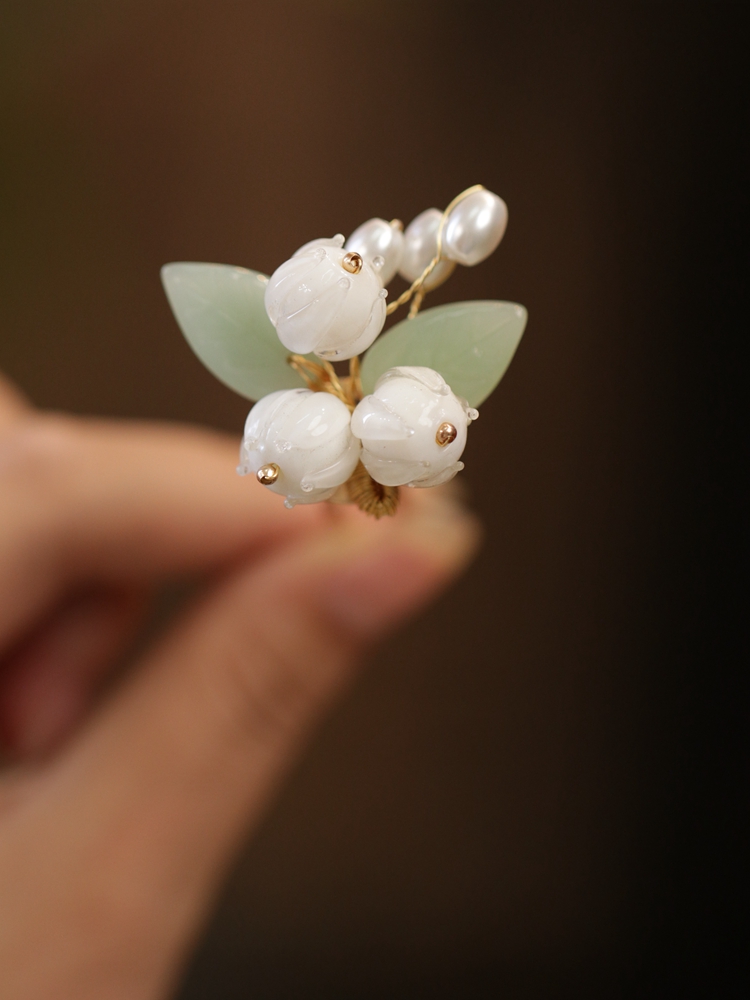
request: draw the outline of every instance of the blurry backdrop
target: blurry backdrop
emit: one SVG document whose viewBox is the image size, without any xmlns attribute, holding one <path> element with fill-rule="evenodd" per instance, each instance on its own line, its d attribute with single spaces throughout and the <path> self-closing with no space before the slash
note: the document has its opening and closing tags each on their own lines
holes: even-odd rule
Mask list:
<svg viewBox="0 0 750 1000">
<path fill-rule="evenodd" d="M 739 561 L 730 463 L 736 431 L 730 381 L 747 323 L 736 310 L 745 244 L 735 140 L 741 129 L 732 4 L 507 2 L 170 0 L 3 0 L 0 21 L 1 208 L 0 365 L 41 406 L 77 412 L 209 423 L 239 435 L 248 404 L 210 377 L 182 341 L 159 284 L 159 266 L 170 260 L 220 261 L 270 271 L 310 237 L 347 232 L 374 215 L 405 220 L 481 181 L 510 205 L 505 242 L 487 264 L 458 273 L 430 301 L 495 297 L 523 302 L 531 312 L 527 332 L 509 372 L 472 431 L 463 481 L 487 526 L 487 545 L 474 569 L 436 608 L 392 639 L 320 733 L 233 874 L 182 987 L 181 1000 L 294 998 L 666 996 L 684 981 L 707 997 L 736 995 L 735 936 L 722 905 L 735 820 L 729 797 L 739 697 L 735 576 Z"/>
</svg>

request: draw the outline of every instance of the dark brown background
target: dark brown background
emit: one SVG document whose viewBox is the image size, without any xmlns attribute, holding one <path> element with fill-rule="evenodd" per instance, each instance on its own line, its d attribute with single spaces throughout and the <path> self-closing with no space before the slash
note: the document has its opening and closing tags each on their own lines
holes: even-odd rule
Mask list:
<svg viewBox="0 0 750 1000">
<path fill-rule="evenodd" d="M 204 372 L 179 336 L 158 282 L 159 265 L 173 259 L 215 260 L 271 270 L 308 238 L 351 230 L 371 215 L 409 219 L 479 180 L 507 199 L 511 222 L 501 249 L 487 264 L 458 274 L 433 299 L 510 298 L 529 307 L 530 325 L 510 371 L 472 431 L 464 480 L 487 525 L 487 546 L 474 570 L 432 611 L 393 639 L 327 724 L 239 864 L 185 981 L 181 1000 L 245 998 L 668 996 L 679 983 L 705 996 L 735 996 L 740 971 L 723 900 L 735 827 L 729 767 L 736 754 L 740 662 L 731 658 L 739 621 L 734 575 L 739 563 L 732 464 L 736 426 L 732 389 L 747 318 L 738 309 L 745 237 L 735 143 L 742 125 L 731 5 L 554 3 L 258 2 L 179 0 L 29 1 L 2 5 L 2 242 L 0 364 L 41 405 L 80 412 L 207 422 L 239 434 L 248 405 Z"/>
</svg>

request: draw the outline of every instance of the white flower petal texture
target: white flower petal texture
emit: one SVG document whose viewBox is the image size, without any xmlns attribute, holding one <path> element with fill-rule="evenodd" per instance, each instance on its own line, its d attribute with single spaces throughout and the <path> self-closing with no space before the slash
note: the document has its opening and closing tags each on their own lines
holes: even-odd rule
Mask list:
<svg viewBox="0 0 750 1000">
<path fill-rule="evenodd" d="M 352 432 L 362 443 L 361 459 L 370 476 L 378 483 L 389 486 L 431 487 L 447 481 L 463 468 L 460 458 L 465 446 L 468 426 L 479 414 L 454 395 L 440 374 L 429 368 L 405 366 L 391 369 L 383 374 L 376 384 L 374 392 L 359 403 L 352 416 Z"/>
<path fill-rule="evenodd" d="M 363 352 L 371 345 L 383 327 L 386 313 L 385 291 L 374 267 L 365 260 L 360 259 L 358 271 L 346 267 L 350 253 L 335 239 L 315 241 L 306 245 L 276 270 L 269 280 L 265 294 L 266 311 L 282 343 L 290 352 L 304 354 L 312 352 L 327 360 L 346 360 Z"/>
<path fill-rule="evenodd" d="M 319 502 L 330 498 L 351 475 L 359 461 L 360 443 L 351 433 L 351 415 L 347 406 L 333 394 L 300 389 L 273 392 L 256 403 L 246 420 L 238 470 L 242 474 L 258 474 L 264 467 L 275 466 L 276 479 L 265 487 L 286 497 L 286 506 Z"/>
</svg>

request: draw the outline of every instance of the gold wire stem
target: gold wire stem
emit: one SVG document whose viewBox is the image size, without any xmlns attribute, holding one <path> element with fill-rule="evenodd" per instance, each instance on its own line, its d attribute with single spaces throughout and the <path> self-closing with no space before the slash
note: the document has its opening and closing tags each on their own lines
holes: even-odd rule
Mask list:
<svg viewBox="0 0 750 1000">
<path fill-rule="evenodd" d="M 378 519 L 384 516 L 393 516 L 397 509 L 400 497 L 399 487 L 384 486 L 374 481 L 367 472 L 364 466 L 360 461 L 352 475 L 345 485 L 349 500 L 355 504 L 362 511 Z"/>
<path fill-rule="evenodd" d="M 362 399 L 363 394 L 361 378 L 361 364 L 359 356 L 355 356 L 350 359 L 349 368 L 349 394 L 352 404 L 355 405 Z"/>
<path fill-rule="evenodd" d="M 395 300 L 386 307 L 386 315 L 389 315 L 411 299 L 415 292 L 419 290 L 426 279 L 431 273 L 440 261 L 440 257 L 436 256 L 425 269 L 403 293 Z"/>
<path fill-rule="evenodd" d="M 341 400 L 346 401 L 346 394 L 332 365 L 328 361 L 323 360 L 322 365 L 326 374 L 328 381 L 332 387 L 333 394 L 337 395 Z"/>
<path fill-rule="evenodd" d="M 408 319 L 413 319 L 418 313 L 424 299 L 428 291 L 422 287 L 415 293 L 408 315 Z"/>
<path fill-rule="evenodd" d="M 295 370 L 305 382 L 308 387 L 314 391 L 323 391 L 327 378 L 327 374 L 323 367 L 301 355 L 293 354 L 287 357 L 287 362 L 293 370 Z"/>
<path fill-rule="evenodd" d="M 385 315 L 390 315 L 402 305 L 408 303 L 414 296 L 415 300 L 408 315 L 410 319 L 416 316 L 427 293 L 427 289 L 423 289 L 423 284 L 438 264 L 443 260 L 442 243 L 443 233 L 448 216 L 455 207 L 468 196 L 484 189 L 484 185 L 478 184 L 466 189 L 454 198 L 443 212 L 436 239 L 436 254 L 425 269 L 399 297 L 387 306 Z"/>
<path fill-rule="evenodd" d="M 362 397 L 361 382 L 359 371 L 359 358 L 353 358 L 350 362 L 350 373 L 354 367 L 355 377 L 349 376 L 340 380 L 332 365 L 324 360 L 319 364 L 301 355 L 294 354 L 287 357 L 287 362 L 291 368 L 297 372 L 311 391 L 318 392 L 327 392 L 337 397 L 352 411 Z"/>
</svg>

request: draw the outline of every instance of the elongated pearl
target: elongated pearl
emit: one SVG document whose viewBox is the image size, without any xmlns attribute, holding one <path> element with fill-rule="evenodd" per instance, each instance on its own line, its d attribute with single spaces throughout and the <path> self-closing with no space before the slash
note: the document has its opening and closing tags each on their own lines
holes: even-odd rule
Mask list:
<svg viewBox="0 0 750 1000">
<path fill-rule="evenodd" d="M 404 248 L 399 273 L 409 283 L 413 282 L 425 269 L 434 257 L 437 249 L 437 235 L 443 214 L 438 208 L 432 208 L 423 212 L 412 220 L 404 232 Z M 427 290 L 437 287 L 451 274 L 455 266 L 452 261 L 441 261 L 426 279 L 423 287 Z"/>
<path fill-rule="evenodd" d="M 497 195 L 487 190 L 480 190 L 468 196 L 457 204 L 450 212 L 443 233 L 443 248 L 446 256 L 465 266 L 473 266 L 486 259 L 498 246 L 504 234 L 508 219 L 508 211 L 505 202 Z"/>
<path fill-rule="evenodd" d="M 359 253 L 376 271 L 384 286 L 388 284 L 398 271 L 403 254 L 404 236 L 400 223 L 392 224 L 380 218 L 373 218 L 362 224 L 350 235 L 345 244 L 345 250 Z M 378 258 L 382 258 L 382 262 L 378 268 Z"/>
</svg>

